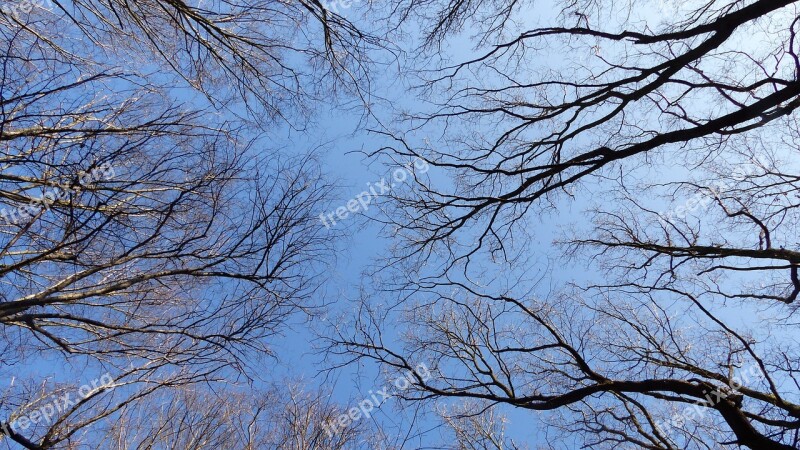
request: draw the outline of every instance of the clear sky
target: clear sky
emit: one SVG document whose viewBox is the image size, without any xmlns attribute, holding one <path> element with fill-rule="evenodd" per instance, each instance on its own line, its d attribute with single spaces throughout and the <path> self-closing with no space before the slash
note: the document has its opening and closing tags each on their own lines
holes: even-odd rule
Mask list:
<svg viewBox="0 0 800 450">
<path fill-rule="evenodd" d="M 315 303 L 322 309 L 310 319 L 297 315 L 284 335 L 274 340 L 272 348 L 275 353 L 274 368 L 269 373 L 253 374 L 264 383 L 301 380 L 309 387 L 324 386 L 330 390 L 331 398 L 346 408 L 367 397 L 370 391 L 384 387 L 387 381 L 378 374 L 374 366 L 351 366 L 331 372 L 324 371 L 336 360 L 324 360 L 317 350 L 320 333 L 325 334 L 338 316 L 350 314 L 360 294 L 370 288 L 371 279 L 362 275 L 389 254 L 389 241 L 383 237 L 380 225 L 359 214 L 342 220 L 333 227 L 343 235 L 336 242 L 336 259 L 324 276 L 324 282 Z M 399 111 L 428 108 L 411 87 L 416 81 L 394 63 L 377 67 L 373 75 L 371 89 L 381 98 L 367 99 L 375 104 L 375 117 L 367 117 L 357 101 L 342 105 L 338 96 L 323 98 L 311 107 L 316 111 L 306 129 L 298 130 L 280 122 L 263 138 L 266 153 L 278 149 L 291 155 L 314 153 L 322 163 L 327 176 L 337 185 L 331 210 L 316 212 L 325 215 L 346 204 L 362 192 L 391 177 L 391 169 L 367 154 L 387 145 L 389 139 L 384 135 L 369 131 L 391 122 Z M 588 180 L 580 188 L 583 194 L 572 200 L 564 199 L 558 209 L 530 219 L 530 248 L 544 264 L 553 253 L 552 242 L 563 236 L 565 231 L 586 222 L 586 211 L 592 204 L 595 185 Z M 502 410 L 510 420 L 508 427 L 510 435 L 533 448 L 543 441 L 536 412 L 518 410 Z M 443 49 L 443 59 L 460 60 L 472 55 L 473 43 L 467 33 L 452 38 Z M 584 270 L 581 260 L 570 264 L 560 264 L 551 275 L 553 285 L 567 280 L 585 281 L 594 276 Z M 530 8 L 520 19 L 519 28 L 523 29 L 551 18 L 556 11 L 547 3 Z M 74 382 L 58 369 L 63 358 L 54 358 L 29 367 L 30 371 Z M 338 11 L 359 26 L 370 28 L 361 16 L 359 4 L 354 2 L 354 7 Z M 424 135 L 413 136 L 418 140 L 428 139 L 435 145 L 446 147 L 454 143 L 437 141 L 438 136 L 430 126 Z M 531 266 L 511 268 L 505 279 L 531 277 Z M 646 17 L 656 17 L 666 8 L 676 7 L 671 2 L 662 2 L 660 7 L 640 12 Z M 393 423 L 397 413 L 389 406 L 375 418 L 385 423 Z M 552 54 L 538 62 L 541 66 L 558 67 L 559 55 Z M 199 96 L 176 91 L 176 97 L 197 102 Z M 446 183 L 439 173 L 430 172 L 436 183 Z M 373 205 L 364 211 L 368 215 L 379 214 Z M 403 324 L 396 324 L 395 332 L 403 332 Z M 396 44 L 406 48 L 413 40 L 413 35 L 408 42 Z M 437 431 L 432 431 L 429 438 L 438 439 Z M 417 427 L 423 430 L 427 427 L 423 423 Z"/>
</svg>

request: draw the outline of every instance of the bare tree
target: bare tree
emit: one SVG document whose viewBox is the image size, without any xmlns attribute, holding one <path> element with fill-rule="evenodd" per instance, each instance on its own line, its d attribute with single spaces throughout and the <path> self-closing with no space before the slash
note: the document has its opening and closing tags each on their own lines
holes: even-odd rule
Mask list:
<svg viewBox="0 0 800 450">
<path fill-rule="evenodd" d="M 456 437 L 456 443 L 448 448 L 455 450 L 521 450 L 528 447 L 518 445 L 505 435 L 505 426 L 506 418 L 497 413 L 494 409 L 483 407 L 478 403 L 472 402 L 459 406 L 455 411 L 439 411 L 443 421 Z"/>
<path fill-rule="evenodd" d="M 0 98 L 0 377 L 13 381 L 0 397 L 0 434 L 3 443 L 32 449 L 69 448 L 107 439 L 95 432 L 101 425 L 146 407 L 150 398 L 181 386 L 219 385 L 221 381 L 251 376 L 270 353 L 270 337 L 280 333 L 290 315 L 320 305 L 313 297 L 330 250 L 331 237 L 315 218 L 325 208 L 329 189 L 313 156 L 282 155 L 263 140 L 261 119 L 279 116 L 301 128 L 301 113 L 315 92 L 302 83 L 323 79 L 354 89 L 365 79 L 360 52 L 371 40 L 341 17 L 323 10 L 321 3 L 227 2 L 69 2 L 53 1 L 1 9 L 0 26 L 3 47 Z M 63 377 L 43 381 L 35 370 L 46 359 L 64 367 Z M 78 393 L 80 384 L 106 372 L 114 385 Z M 56 405 L 56 411 L 45 419 L 42 410 Z"/>
<path fill-rule="evenodd" d="M 132 3 L 118 0 L 61 2 L 57 0 L 26 0 L 27 7 L 2 9 L 7 41 L 23 49 L 28 45 L 45 47 L 60 57 L 78 62 L 95 61 L 123 72 L 126 68 L 134 72 L 149 65 L 151 75 L 161 71 L 158 76 L 148 77 L 148 83 L 174 74 L 170 87 L 186 86 L 200 91 L 220 109 L 244 104 L 253 119 L 251 126 L 266 118 L 281 117 L 297 126 L 301 126 L 290 113 L 307 107 L 307 101 L 320 93 L 329 97 L 332 90 L 343 89 L 363 93 L 367 91 L 367 50 L 385 45 L 381 40 L 357 28 L 345 18 L 328 10 L 317 0 L 290 2 L 207 0 L 188 2 L 180 0 L 157 0 Z M 84 77 L 93 73 L 82 66 Z"/>
<path fill-rule="evenodd" d="M 128 410 L 125 416 L 102 432 L 103 439 L 95 448 L 144 448 L 186 450 L 215 449 L 235 449 L 328 450 L 365 448 L 369 439 L 368 430 L 364 423 L 355 423 L 339 429 L 336 434 L 327 434 L 326 424 L 343 412 L 321 392 L 309 392 L 296 385 L 277 385 L 267 390 L 254 389 L 247 392 L 231 392 L 223 397 L 212 394 L 185 389 L 148 403 L 144 408 Z"/>
<path fill-rule="evenodd" d="M 467 255 L 476 230 L 479 245 L 501 253 L 519 221 L 527 212 L 550 208 L 561 193 L 572 195 L 581 182 L 608 176 L 675 152 L 698 159 L 737 145 L 737 138 L 759 133 L 767 125 L 791 116 L 800 103 L 797 76 L 800 67 L 795 36 L 800 26 L 794 1 L 766 1 L 746 2 L 712 1 L 675 16 L 656 31 L 631 19 L 633 4 L 588 1 L 568 3 L 555 26 L 536 28 L 496 44 L 470 60 L 438 69 L 424 87 L 433 112 L 410 114 L 402 128 L 434 132 L 441 138 L 417 145 L 399 132 L 393 134 L 397 144 L 380 151 L 394 157 L 419 157 L 453 176 L 455 187 L 420 184 L 414 192 L 396 197 L 400 211 L 392 211 L 398 226 L 414 224 L 405 231 L 424 248 L 463 242 Z M 464 4 L 436 3 L 449 18 L 469 15 Z M 563 55 L 551 68 L 530 69 L 540 55 Z M 760 45 L 741 50 L 740 40 L 751 35 L 759 36 Z"/>
<path fill-rule="evenodd" d="M 793 157 L 799 151 L 794 137 L 798 132 L 796 121 L 784 122 L 785 128 L 771 128 L 771 137 L 748 144 L 742 141 L 743 152 L 729 161 L 721 161 L 704 171 L 696 170 L 696 179 L 655 184 L 646 182 L 636 187 L 621 185 L 612 194 L 614 209 L 603 207 L 596 210 L 593 236 L 572 238 L 569 242 L 579 255 L 584 250 L 597 253 L 604 268 L 623 284 L 635 283 L 643 289 L 672 289 L 684 293 L 681 280 L 691 281 L 691 294 L 714 296 L 738 304 L 749 302 L 760 308 L 768 308 L 778 302 L 789 306 L 787 313 L 797 309 L 794 304 L 800 291 L 798 242 L 795 232 L 798 222 L 798 167 Z"/>
<path fill-rule="evenodd" d="M 797 55 L 798 10 L 795 1 L 691 1 L 665 17 L 648 17 L 633 2 L 577 1 L 564 4 L 555 24 L 546 24 L 507 38 L 517 3 L 471 2 L 428 2 L 427 17 L 440 19 L 427 28 L 430 43 L 446 42 L 448 32 L 470 27 L 489 48 L 468 61 L 438 68 L 423 87 L 433 112 L 409 114 L 400 128 L 439 134 L 438 138 L 416 144 L 411 133 L 387 132 L 395 143 L 376 152 L 392 159 L 423 158 L 433 167 L 431 179 L 419 179 L 413 189 L 394 191 L 383 218 L 400 240 L 373 296 L 365 296 L 358 319 L 336 328 L 333 349 L 348 358 L 377 360 L 383 367 L 406 371 L 423 360 L 437 372 L 428 382 L 419 378 L 404 399 L 417 402 L 471 400 L 551 413 L 540 416 L 549 426 L 550 446 L 565 448 L 797 448 L 800 443 L 800 410 L 797 371 L 800 360 L 794 336 L 797 282 L 797 109 L 800 104 L 800 59 Z M 546 249 L 530 245 L 536 213 L 554 216 L 574 198 L 595 217 L 565 233 L 548 265 Z M 494 10 L 496 21 L 468 20 L 470 12 Z M 580 273 L 557 273 L 555 266 Z M 403 333 L 395 334 L 395 323 L 403 324 Z"/>
</svg>

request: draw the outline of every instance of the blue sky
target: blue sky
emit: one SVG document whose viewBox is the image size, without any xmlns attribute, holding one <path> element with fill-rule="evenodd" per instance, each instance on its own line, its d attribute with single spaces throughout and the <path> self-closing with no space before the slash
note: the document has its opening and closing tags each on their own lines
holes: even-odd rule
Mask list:
<svg viewBox="0 0 800 450">
<path fill-rule="evenodd" d="M 388 254 L 389 241 L 381 236 L 380 226 L 362 216 L 346 218 L 334 227 L 345 235 L 336 242 L 336 259 L 326 274 L 316 304 L 328 305 L 328 315 L 317 315 L 310 321 L 298 314 L 285 335 L 274 340 L 272 347 L 275 353 L 274 367 L 270 372 L 255 375 L 264 383 L 286 380 L 305 380 L 309 388 L 324 383 L 334 400 L 345 407 L 351 406 L 368 395 L 369 390 L 382 388 L 386 382 L 371 365 L 344 368 L 323 376 L 319 372 L 329 367 L 331 361 L 324 361 L 315 348 L 319 343 L 316 331 L 324 332 L 329 318 L 349 314 L 363 288 L 369 289 L 370 279 L 361 275 Z M 382 147 L 388 143 L 387 136 L 370 132 L 364 128 L 381 128 L 374 118 L 366 118 L 356 103 L 350 103 L 346 109 L 338 103 L 339 99 L 331 96 L 312 105 L 315 112 L 308 127 L 300 131 L 280 122 L 268 131 L 263 140 L 267 152 L 279 148 L 291 155 L 312 152 L 322 161 L 325 173 L 337 187 L 331 206 L 342 206 L 361 192 L 389 175 L 389 168 L 380 161 L 369 158 L 364 154 Z M 584 212 L 591 204 L 597 186 L 590 181 L 582 186 L 577 200 L 562 200 L 557 211 L 530 218 L 531 249 L 543 260 L 553 254 L 552 243 L 572 226 L 585 225 L 588 215 Z M 405 109 L 414 110 L 427 107 L 410 87 L 414 81 L 398 70 L 396 65 L 388 64 L 374 73 L 372 89 L 382 97 L 376 110 L 382 123 L 391 123 L 394 113 Z M 503 409 L 511 420 L 509 430 L 511 435 L 533 447 L 542 441 L 538 422 L 539 412 Z M 552 274 L 553 285 L 570 280 L 585 281 L 594 275 L 582 269 L 582 261 L 571 264 L 561 264 Z M 452 38 L 444 49 L 444 59 L 458 60 L 472 54 L 472 45 L 467 33 Z M 28 370 L 64 381 L 75 381 L 57 367 L 64 361 L 60 357 L 42 361 Z M 521 27 L 527 27 L 544 17 L 552 17 L 554 10 L 531 6 Z M 430 139 L 434 145 L 449 146 L 449 142 L 437 142 L 438 134 L 428 127 L 427 135 L 417 134 L 414 139 Z M 358 5 L 339 12 L 362 26 Z M 538 62 L 543 66 L 558 67 L 558 55 L 552 55 Z M 199 102 L 200 96 L 176 91 L 176 97 L 186 101 Z M 395 413 L 388 407 L 379 420 L 391 421 Z M 526 274 L 528 267 L 516 267 L 509 276 Z M 439 173 L 431 172 L 435 183 L 446 183 Z M 373 214 L 377 211 L 372 206 L 366 213 Z M 397 324 L 396 332 L 402 331 L 402 324 Z M 663 176 L 663 174 L 643 174 L 643 176 Z M 644 16 L 656 10 L 644 10 Z M 433 431 L 431 439 L 439 437 Z"/>
</svg>

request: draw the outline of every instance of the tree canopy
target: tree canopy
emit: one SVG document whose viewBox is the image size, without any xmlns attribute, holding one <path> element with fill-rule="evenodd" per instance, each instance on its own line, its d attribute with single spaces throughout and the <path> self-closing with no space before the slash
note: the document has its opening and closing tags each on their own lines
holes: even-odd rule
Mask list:
<svg viewBox="0 0 800 450">
<path fill-rule="evenodd" d="M 399 0 L 372 2 L 181 0 L 23 0 L 0 8 L 3 55 L 0 96 L 0 444 L 9 448 L 336 449 L 707 448 L 800 449 L 800 363 L 796 315 L 800 285 L 800 55 L 800 7 L 792 0 L 623 1 Z M 313 344 L 318 352 L 313 380 L 300 368 L 286 378 L 272 373 L 287 335 Z M 354 156 L 386 176 L 354 191 L 331 174 L 333 162 Z M 348 137 L 324 144 L 326 130 L 344 116 L 351 120 Z M 366 264 L 341 263 L 360 245 L 369 256 Z M 342 266 L 360 281 L 354 285 L 341 281 Z M 52 364 L 64 377 L 42 377 Z M 290 149 L 277 143 L 285 132 Z"/>
</svg>

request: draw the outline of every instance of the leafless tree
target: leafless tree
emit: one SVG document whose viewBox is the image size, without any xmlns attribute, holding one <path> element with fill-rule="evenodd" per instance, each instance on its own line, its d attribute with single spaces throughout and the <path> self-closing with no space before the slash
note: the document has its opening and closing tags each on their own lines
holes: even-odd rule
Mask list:
<svg viewBox="0 0 800 450">
<path fill-rule="evenodd" d="M 419 402 L 471 400 L 551 413 L 538 416 L 549 425 L 552 448 L 797 448 L 800 443 L 799 355 L 794 334 L 798 282 L 797 225 L 797 109 L 800 104 L 797 3 L 792 1 L 716 1 L 684 3 L 666 16 L 653 17 L 633 2 L 579 1 L 560 3 L 558 18 L 509 38 L 518 2 L 425 2 L 429 42 L 439 44 L 452 32 L 469 28 L 488 49 L 465 62 L 429 70 L 423 92 L 431 101 L 432 113 L 411 113 L 398 128 L 437 135 L 419 143 L 410 132 L 386 131 L 395 143 L 376 152 L 392 159 L 423 158 L 432 166 L 429 179 L 418 178 L 412 189 L 394 191 L 383 218 L 400 240 L 373 296 L 365 295 L 358 319 L 336 328 L 333 349 L 348 358 L 377 360 L 383 367 L 406 371 L 422 360 L 437 372 L 429 381 L 419 379 L 403 398 Z M 571 205 L 589 210 L 594 220 L 564 231 L 551 256 L 546 247 L 531 245 L 537 214 L 555 216 Z M 470 22 L 473 11 L 494 11 L 496 20 L 484 21 L 491 13 Z M 393 331 L 396 323 L 404 324 L 399 336 Z"/>
<path fill-rule="evenodd" d="M 336 434 L 328 434 L 325 427 L 328 422 L 335 421 L 342 412 L 324 393 L 306 391 L 295 385 L 281 385 L 265 390 L 257 389 L 230 393 L 224 397 L 190 390 L 182 390 L 159 401 L 151 401 L 142 409 L 129 409 L 126 415 L 102 433 L 103 439 L 95 448 L 143 449 L 147 448 L 185 450 L 216 449 L 234 449 L 331 450 L 364 448 L 369 439 L 365 423 L 355 423 L 340 428 Z"/>
<path fill-rule="evenodd" d="M 400 132 L 392 134 L 397 143 L 381 151 L 394 157 L 420 157 L 452 176 L 456 186 L 449 188 L 421 183 L 410 195 L 396 196 L 402 211 L 393 212 L 397 225 L 414 224 L 406 230 L 422 249 L 462 242 L 469 252 L 475 231 L 479 245 L 501 254 L 518 221 L 529 211 L 550 207 L 560 194 L 572 195 L 581 183 L 677 153 L 698 158 L 736 146 L 740 139 L 760 132 L 766 125 L 789 118 L 800 104 L 797 77 L 800 66 L 795 35 L 800 26 L 794 1 L 766 1 L 746 2 L 712 1 L 675 16 L 655 32 L 648 22 L 626 20 L 635 6 L 617 2 L 574 2 L 566 5 L 557 26 L 537 28 L 495 45 L 468 61 L 441 68 L 427 81 L 425 94 L 433 96 L 431 114 L 411 113 L 401 129 L 429 130 L 440 138 L 417 144 Z M 433 2 L 454 18 L 468 15 L 463 3 Z M 549 55 L 560 55 L 551 67 L 533 68 L 536 61 Z M 756 35 L 760 45 L 741 50 L 741 39 Z"/>
<path fill-rule="evenodd" d="M 455 450 L 521 450 L 529 447 L 518 445 L 506 436 L 505 429 L 506 419 L 493 409 L 482 407 L 479 403 L 469 402 L 452 411 L 439 411 L 442 420 L 453 433 L 456 439 L 456 444 L 446 447 Z"/>
<path fill-rule="evenodd" d="M 308 107 L 307 101 L 322 92 L 328 98 L 333 90 L 343 89 L 363 93 L 367 92 L 367 50 L 386 45 L 381 40 L 357 28 L 344 17 L 328 10 L 317 0 L 290 2 L 211 0 L 188 2 L 180 0 L 157 0 L 132 3 L 118 0 L 61 2 L 57 0 L 27 0 L 28 8 L 11 7 L 2 10 L 7 42 L 24 52 L 26 46 L 42 46 L 61 58 L 83 63 L 94 61 L 119 71 L 138 71 L 144 67 L 149 74 L 162 73 L 148 78 L 148 84 L 171 74 L 177 78 L 167 84 L 174 88 L 183 85 L 200 91 L 219 108 L 245 105 L 255 119 L 282 117 L 296 127 L 301 125 L 288 113 Z M 85 78 L 94 74 L 85 66 L 79 68 Z"/>
<path fill-rule="evenodd" d="M 320 305 L 313 297 L 329 254 L 331 237 L 315 218 L 325 208 L 329 191 L 313 156 L 282 155 L 263 138 L 261 119 L 280 117 L 301 127 L 303 110 L 314 97 L 313 79 L 359 92 L 365 76 L 361 51 L 375 42 L 343 18 L 323 9 L 320 2 L 136 1 L 114 1 L 34 2 L 0 10 L 0 43 L 3 47 L 0 89 L 0 377 L 11 382 L 0 396 L 0 442 L 30 449 L 73 448 L 109 438 L 96 433 L 101 424 L 147 409 L 149 399 L 177 388 L 208 386 L 252 375 L 270 353 L 270 340 L 293 314 Z M 86 380 L 67 378 L 105 373 L 114 379 L 113 386 L 76 394 Z M 45 367 L 48 360 L 65 368 L 61 378 L 42 380 L 35 367 Z M 43 421 L 38 410 L 59 400 L 57 413 Z M 72 395 L 69 405 L 58 396 Z"/>
</svg>

